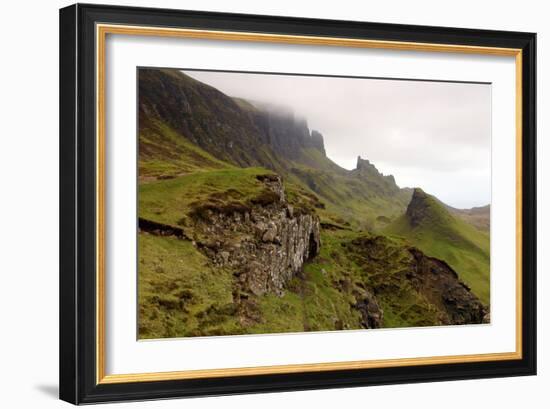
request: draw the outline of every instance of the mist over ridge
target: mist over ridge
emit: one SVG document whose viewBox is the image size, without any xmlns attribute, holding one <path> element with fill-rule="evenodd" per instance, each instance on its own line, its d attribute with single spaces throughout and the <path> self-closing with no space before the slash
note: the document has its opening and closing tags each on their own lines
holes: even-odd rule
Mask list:
<svg viewBox="0 0 550 409">
<path fill-rule="evenodd" d="M 357 156 L 369 158 L 383 174 L 393 174 L 399 187 L 421 187 L 455 208 L 470 208 L 490 204 L 491 85 L 347 78 L 313 77 L 284 75 L 212 72 L 204 71 L 183 71 L 188 75 L 214 87 L 230 96 L 245 99 L 258 106 L 270 107 L 278 112 L 291 111 L 297 116 L 305 119 L 310 127 L 322 133 L 327 156 L 341 167 L 350 170 L 354 169 Z"/>
</svg>

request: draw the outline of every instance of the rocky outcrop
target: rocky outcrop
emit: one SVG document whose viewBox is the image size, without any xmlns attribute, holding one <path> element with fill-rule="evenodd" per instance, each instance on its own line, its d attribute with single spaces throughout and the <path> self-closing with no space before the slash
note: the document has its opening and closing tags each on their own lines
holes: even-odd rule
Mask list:
<svg viewBox="0 0 550 409">
<path fill-rule="evenodd" d="M 358 155 L 356 167 L 351 173 L 364 181 L 369 182 L 369 187 L 379 194 L 394 194 L 401 190 L 397 185 L 393 175 L 383 175 L 368 159 L 364 159 L 359 156 Z"/>
<path fill-rule="evenodd" d="M 488 322 L 488 312 L 479 299 L 473 294 L 468 286 L 460 280 L 457 274 L 448 264 L 441 260 L 427 256 L 415 247 L 408 250 L 414 258 L 410 270 L 406 275 L 414 288 L 421 293 L 431 302 L 445 312 L 442 316 L 442 324 L 470 324 Z"/>
<path fill-rule="evenodd" d="M 319 218 L 313 213 L 297 212 L 286 200 L 282 182 L 279 176 L 268 175 L 260 178 L 268 190 L 274 194 L 274 199 L 267 203 L 260 201 L 248 208 L 237 209 L 232 212 L 209 210 L 197 221 L 194 230 L 207 239 L 202 240 L 198 245 L 217 267 L 230 268 L 237 277 L 242 291 L 260 295 L 271 292 L 279 295 L 283 294 L 285 286 L 292 277 L 302 270 L 303 263 L 317 255 L 321 244 Z"/>
<path fill-rule="evenodd" d="M 360 323 L 362 327 L 368 329 L 381 328 L 383 325 L 383 310 L 379 304 L 377 298 L 369 290 L 365 290 L 360 294 L 356 294 L 357 303 L 353 306 L 361 313 L 361 321 Z"/>
<path fill-rule="evenodd" d="M 420 189 L 415 187 L 412 198 L 406 210 L 406 215 L 410 223 L 413 227 L 421 224 L 423 219 L 427 216 L 429 210 L 428 201 L 427 203 L 428 198 L 427 194 Z"/>
<path fill-rule="evenodd" d="M 415 188 L 410 202 L 407 207 L 405 215 L 412 227 L 427 225 L 442 224 L 451 219 L 451 215 L 444 205 L 433 197 L 429 195 L 419 188 Z"/>
<path fill-rule="evenodd" d="M 378 175 L 382 175 L 381 174 L 377 169 L 374 164 L 371 163 L 368 159 L 364 159 L 359 156 L 358 155 L 356 167 L 356 171 L 366 173 L 374 173 Z"/>
</svg>

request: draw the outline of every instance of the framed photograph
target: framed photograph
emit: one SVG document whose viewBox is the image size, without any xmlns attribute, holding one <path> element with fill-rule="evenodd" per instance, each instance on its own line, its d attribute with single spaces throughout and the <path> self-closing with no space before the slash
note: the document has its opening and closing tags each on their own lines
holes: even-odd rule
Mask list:
<svg viewBox="0 0 550 409">
<path fill-rule="evenodd" d="M 97 402 L 342 387 L 536 374 L 536 324 L 535 33 L 526 33 L 92 5 L 74 5 L 60 10 L 60 398 L 76 404 Z"/>
</svg>

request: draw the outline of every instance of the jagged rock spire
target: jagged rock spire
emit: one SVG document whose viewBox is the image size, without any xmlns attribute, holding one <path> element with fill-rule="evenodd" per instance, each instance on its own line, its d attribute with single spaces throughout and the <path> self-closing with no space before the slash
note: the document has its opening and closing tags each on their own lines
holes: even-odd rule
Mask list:
<svg viewBox="0 0 550 409">
<path fill-rule="evenodd" d="M 357 163 L 356 168 L 358 170 L 363 170 L 373 172 L 382 176 L 382 173 L 378 171 L 374 164 L 373 164 L 367 159 L 362 159 L 360 155 L 359 155 L 357 159 Z"/>
<path fill-rule="evenodd" d="M 406 211 L 407 218 L 413 227 L 420 225 L 424 223 L 437 224 L 443 223 L 451 218 L 450 214 L 444 206 L 433 197 L 426 193 L 420 188 L 414 188 L 412 197 Z"/>
</svg>

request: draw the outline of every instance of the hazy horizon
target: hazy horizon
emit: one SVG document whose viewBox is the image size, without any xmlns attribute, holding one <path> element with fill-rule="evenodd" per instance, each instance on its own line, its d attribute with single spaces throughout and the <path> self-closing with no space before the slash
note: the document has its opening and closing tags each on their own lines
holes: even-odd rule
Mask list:
<svg viewBox="0 0 550 409">
<path fill-rule="evenodd" d="M 399 187 L 419 187 L 451 206 L 458 208 L 470 208 L 490 204 L 491 188 L 490 140 L 491 136 L 491 86 L 487 84 L 475 84 L 377 79 L 322 77 L 181 70 L 186 74 L 221 91 L 227 95 L 259 103 L 266 103 L 291 109 L 296 116 L 306 119 L 310 130 L 318 130 L 323 136 L 327 156 L 341 167 L 350 170 L 355 168 L 358 156 L 370 160 L 383 175 L 393 174 Z"/>
</svg>

